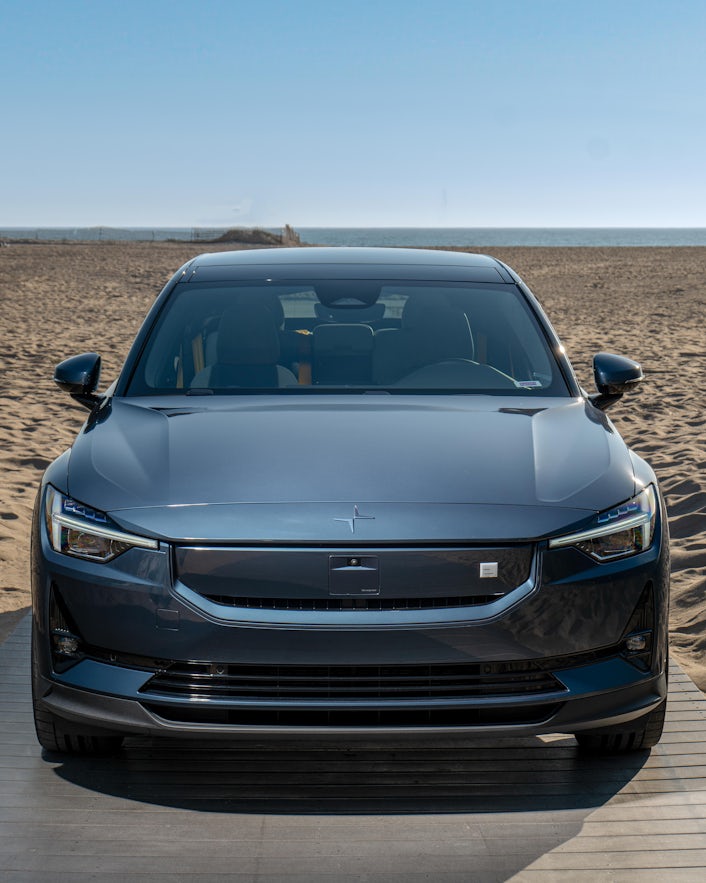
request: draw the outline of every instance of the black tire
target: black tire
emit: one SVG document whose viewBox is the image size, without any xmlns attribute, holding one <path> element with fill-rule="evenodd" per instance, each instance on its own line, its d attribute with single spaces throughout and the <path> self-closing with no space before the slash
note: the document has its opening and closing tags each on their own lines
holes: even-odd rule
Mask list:
<svg viewBox="0 0 706 883">
<path fill-rule="evenodd" d="M 40 707 L 39 703 L 35 700 L 33 704 L 34 708 L 34 719 L 37 738 L 41 746 L 49 752 L 88 756 L 107 755 L 116 753 L 122 745 L 123 737 L 117 734 L 108 733 L 97 735 L 97 731 L 89 731 L 57 717 L 46 709 Z"/>
<path fill-rule="evenodd" d="M 647 749 L 651 748 L 658 743 L 662 735 L 665 718 L 667 699 L 665 698 L 655 709 L 624 727 L 612 727 L 581 732 L 574 735 L 582 751 L 593 754 L 614 754 Z"/>
<path fill-rule="evenodd" d="M 42 706 L 39 696 L 39 677 L 33 642 L 32 651 L 32 697 L 35 729 L 38 741 L 43 748 L 50 752 L 89 756 L 106 755 L 116 753 L 122 745 L 123 736 L 115 732 L 82 727 L 60 718 Z"/>
</svg>

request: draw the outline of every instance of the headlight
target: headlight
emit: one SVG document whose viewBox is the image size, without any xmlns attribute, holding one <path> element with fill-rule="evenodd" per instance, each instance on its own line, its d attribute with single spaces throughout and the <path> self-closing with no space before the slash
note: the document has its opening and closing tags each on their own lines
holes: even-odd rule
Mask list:
<svg viewBox="0 0 706 883">
<path fill-rule="evenodd" d="M 124 532 L 113 523 L 106 514 L 78 502 L 61 494 L 49 485 L 46 491 L 44 510 L 47 533 L 53 549 L 61 553 L 98 562 L 108 562 L 132 547 L 150 549 L 158 549 L 157 541 Z"/>
<path fill-rule="evenodd" d="M 549 548 L 573 546 L 602 562 L 637 554 L 649 548 L 653 540 L 657 507 L 657 499 L 654 487 L 650 485 L 639 494 L 625 503 L 612 509 L 600 513 L 596 516 L 595 525 L 583 531 L 549 540 Z"/>
</svg>

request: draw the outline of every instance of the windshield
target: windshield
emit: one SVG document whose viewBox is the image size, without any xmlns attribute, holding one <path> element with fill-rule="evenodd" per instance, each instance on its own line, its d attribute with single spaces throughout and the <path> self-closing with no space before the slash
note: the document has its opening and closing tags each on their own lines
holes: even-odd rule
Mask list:
<svg viewBox="0 0 706 883">
<path fill-rule="evenodd" d="M 569 395 L 568 390 L 540 326 L 521 292 L 513 285 L 422 283 L 335 279 L 291 283 L 181 283 L 176 286 L 153 327 L 130 379 L 126 395 L 183 394 L 300 393 L 373 390 L 395 392 Z"/>
</svg>

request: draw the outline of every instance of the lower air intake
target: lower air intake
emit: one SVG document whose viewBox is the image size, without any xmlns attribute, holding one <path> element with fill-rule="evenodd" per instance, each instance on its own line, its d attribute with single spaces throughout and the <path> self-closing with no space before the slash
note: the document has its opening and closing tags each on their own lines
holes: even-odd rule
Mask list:
<svg viewBox="0 0 706 883">
<path fill-rule="evenodd" d="M 162 719 L 177 723 L 232 726 L 307 728 L 321 727 L 367 728 L 432 728 L 473 727 L 499 725 L 532 725 L 547 721 L 561 709 L 562 703 L 543 704 L 522 708 L 426 709 L 362 709 L 358 710 L 340 709 L 251 709 L 185 708 L 156 703 L 145 703 L 145 708 Z"/>
<path fill-rule="evenodd" d="M 143 693 L 188 699 L 241 700 L 289 700 L 297 702 L 308 699 L 341 701 L 419 699 L 465 699 L 471 697 L 514 697 L 546 693 L 564 692 L 565 688 L 551 673 L 530 662 L 439 664 L 411 665 L 253 665 L 187 662 L 172 662 L 166 669 L 155 674 L 142 689 Z"/>
</svg>

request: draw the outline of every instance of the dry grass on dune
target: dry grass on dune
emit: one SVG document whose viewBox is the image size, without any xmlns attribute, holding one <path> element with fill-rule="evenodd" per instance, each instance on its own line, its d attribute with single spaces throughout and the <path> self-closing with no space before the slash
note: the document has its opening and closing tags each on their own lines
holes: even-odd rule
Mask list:
<svg viewBox="0 0 706 883">
<path fill-rule="evenodd" d="M 629 444 L 655 467 L 667 498 L 673 544 L 672 646 L 676 655 L 702 689 L 706 689 L 706 447 L 704 436 L 706 353 L 706 282 L 703 275 L 705 248 L 504 248 L 488 250 L 520 272 L 546 308 L 586 389 L 593 389 L 591 358 L 599 350 L 619 352 L 641 361 L 647 377 L 642 389 L 613 408 L 609 414 Z M 183 243 L 100 243 L 84 244 L 29 243 L 0 249 L 0 296 L 3 345 L 0 354 L 0 471 L 0 640 L 13 614 L 29 605 L 29 527 L 36 486 L 44 466 L 70 444 L 86 413 L 56 389 L 51 379 L 54 365 L 68 355 L 94 349 L 103 355 L 105 383 L 115 376 L 131 341 L 157 292 L 181 263 L 204 249 L 203 245 Z M 233 247 L 208 245 L 210 252 Z"/>
</svg>

